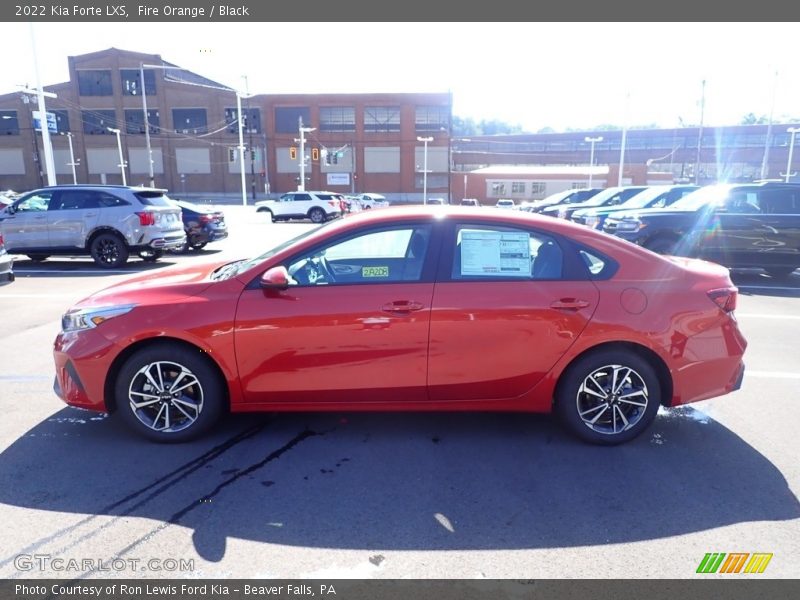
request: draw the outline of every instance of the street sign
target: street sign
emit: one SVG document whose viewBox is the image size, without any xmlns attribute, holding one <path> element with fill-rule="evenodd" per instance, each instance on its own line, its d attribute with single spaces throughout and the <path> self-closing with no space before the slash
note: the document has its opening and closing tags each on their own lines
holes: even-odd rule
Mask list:
<svg viewBox="0 0 800 600">
<path fill-rule="evenodd" d="M 55 113 L 48 112 L 46 113 L 47 127 L 49 132 L 54 134 L 58 132 L 56 117 Z M 40 118 L 40 111 L 32 111 L 34 128 L 38 131 L 41 131 Z"/>
</svg>

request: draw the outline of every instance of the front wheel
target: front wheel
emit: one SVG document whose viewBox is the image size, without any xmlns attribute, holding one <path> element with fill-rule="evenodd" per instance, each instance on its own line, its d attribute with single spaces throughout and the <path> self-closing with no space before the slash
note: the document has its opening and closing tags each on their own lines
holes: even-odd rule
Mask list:
<svg viewBox="0 0 800 600">
<path fill-rule="evenodd" d="M 176 344 L 160 344 L 137 351 L 125 362 L 118 375 L 115 387 L 115 399 L 118 410 L 127 424 L 141 435 L 158 442 L 183 442 L 197 437 L 209 429 L 221 416 L 225 402 L 225 395 L 223 383 L 213 366 L 199 349 L 192 349 Z"/>
<path fill-rule="evenodd" d="M 629 441 L 643 432 L 655 419 L 661 400 L 660 384 L 654 369 L 645 359 L 625 349 L 591 353 L 579 359 L 565 371 L 557 388 L 555 410 L 566 427 L 577 436 L 587 442 L 604 445 L 613 445 Z"/>
<path fill-rule="evenodd" d="M 99 266 L 105 268 L 115 268 L 124 265 L 127 261 L 129 254 L 127 247 L 120 237 L 112 233 L 101 233 L 94 238 L 90 245 L 90 253 L 95 263 Z"/>
</svg>

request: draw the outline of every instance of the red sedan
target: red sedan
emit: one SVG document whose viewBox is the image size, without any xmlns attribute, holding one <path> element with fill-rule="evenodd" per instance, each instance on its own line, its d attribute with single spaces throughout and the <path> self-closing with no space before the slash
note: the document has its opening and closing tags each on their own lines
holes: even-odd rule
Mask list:
<svg viewBox="0 0 800 600">
<path fill-rule="evenodd" d="M 589 442 L 613 444 L 633 439 L 653 421 L 660 405 L 675 406 L 732 392 L 742 384 L 745 343 L 734 317 L 737 295 L 726 268 L 703 261 L 662 257 L 625 241 L 567 222 L 521 213 L 448 207 L 371 210 L 348 219 L 331 222 L 250 260 L 184 265 L 130 279 L 88 297 L 66 313 L 55 344 L 56 392 L 69 405 L 119 414 L 137 431 L 156 441 L 185 441 L 209 429 L 224 411 L 431 410 L 556 412 L 569 430 Z"/>
</svg>

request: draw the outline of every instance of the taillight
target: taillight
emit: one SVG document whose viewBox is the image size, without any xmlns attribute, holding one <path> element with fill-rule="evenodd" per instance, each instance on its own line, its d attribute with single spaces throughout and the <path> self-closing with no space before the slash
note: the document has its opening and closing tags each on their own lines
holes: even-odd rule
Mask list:
<svg viewBox="0 0 800 600">
<path fill-rule="evenodd" d="M 140 212 L 135 212 L 140 221 L 140 226 L 151 226 L 155 225 L 155 213 L 150 211 L 144 211 Z"/>
<path fill-rule="evenodd" d="M 203 214 L 204 215 L 200 215 L 199 220 L 200 222 L 205 224 L 209 223 L 213 221 L 213 215 Z"/>
<path fill-rule="evenodd" d="M 338 207 L 338 202 L 335 200 L 331 200 L 328 202 L 331 207 L 336 208 Z"/>
<path fill-rule="evenodd" d="M 708 297 L 725 312 L 732 312 L 736 309 L 738 293 L 738 289 L 734 287 L 729 288 L 723 288 L 711 290 L 707 292 Z"/>
<path fill-rule="evenodd" d="M 0 234 L 0 247 L 1 249 L 4 245 L 4 240 L 2 234 Z"/>
</svg>

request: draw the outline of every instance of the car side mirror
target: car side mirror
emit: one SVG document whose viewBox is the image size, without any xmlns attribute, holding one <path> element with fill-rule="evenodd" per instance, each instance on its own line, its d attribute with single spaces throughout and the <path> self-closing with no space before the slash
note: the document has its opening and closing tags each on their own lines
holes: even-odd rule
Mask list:
<svg viewBox="0 0 800 600">
<path fill-rule="evenodd" d="M 266 271 L 261 277 L 260 284 L 262 289 L 269 289 L 282 291 L 288 289 L 290 285 L 293 281 L 289 274 L 285 266 L 276 266 Z"/>
<path fill-rule="evenodd" d="M 14 206 L 12 205 L 8 205 L 5 209 L 8 215 L 13 215 L 16 211 Z"/>
</svg>

